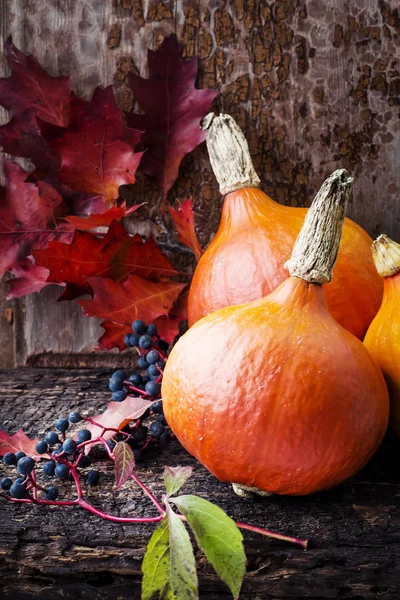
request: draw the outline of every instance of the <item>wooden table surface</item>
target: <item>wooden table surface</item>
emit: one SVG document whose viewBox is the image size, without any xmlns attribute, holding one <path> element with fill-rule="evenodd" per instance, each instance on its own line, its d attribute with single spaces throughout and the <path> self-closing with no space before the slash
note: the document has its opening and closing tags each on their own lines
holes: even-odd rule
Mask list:
<svg viewBox="0 0 400 600">
<path fill-rule="evenodd" d="M 162 473 L 164 465 L 192 465 L 195 472 L 184 490 L 188 493 L 195 493 L 218 504 L 234 519 L 311 540 L 307 551 L 292 545 L 244 532 L 248 567 L 240 598 L 244 600 L 295 599 L 360 599 L 369 598 L 400 599 L 400 442 L 389 435 L 370 464 L 353 479 L 333 490 L 303 498 L 273 497 L 251 501 L 236 498 L 229 486 L 216 480 L 175 442 L 138 465 L 137 472 L 155 494 L 162 494 Z M 153 530 L 153 525 L 126 525 L 107 522 L 76 507 L 63 508 L 12 504 L 0 498 L 0 598 L 13 600 L 38 598 L 47 600 L 89 598 L 93 600 L 140 599 L 140 567 L 146 544 Z M 107 384 L 110 370 L 0 370 L 0 428 L 12 434 L 21 427 L 31 436 L 41 435 L 59 418 L 76 409 L 94 414 L 102 410 L 109 399 Z M 90 502 L 110 512 L 124 516 L 152 514 L 152 509 L 133 482 L 128 483 L 116 494 L 112 493 L 113 471 L 104 463 L 99 467 L 102 472 L 102 485 L 90 492 Z M 201 599 L 214 600 L 231 597 L 229 591 L 218 579 L 200 552 L 196 551 Z M 7 471 L 1 463 L 0 474 Z"/>
</svg>

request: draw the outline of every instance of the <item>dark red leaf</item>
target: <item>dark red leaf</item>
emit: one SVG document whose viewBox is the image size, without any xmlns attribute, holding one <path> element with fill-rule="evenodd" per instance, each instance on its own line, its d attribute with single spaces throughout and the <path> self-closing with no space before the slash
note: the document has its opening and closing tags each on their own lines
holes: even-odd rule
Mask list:
<svg viewBox="0 0 400 600">
<path fill-rule="evenodd" d="M 130 73 L 130 85 L 144 115 L 127 114 L 127 125 L 140 129 L 145 129 L 142 139 L 147 149 L 143 157 L 141 165 L 145 173 L 156 177 L 159 182 L 164 199 L 177 177 L 181 159 L 205 139 L 205 134 L 200 128 L 200 122 L 209 110 L 217 92 L 209 89 L 197 90 L 195 84 L 198 69 L 197 58 L 183 59 L 181 46 L 174 35 L 165 39 L 157 51 L 148 50 L 148 58 L 149 80 Z"/>
<path fill-rule="evenodd" d="M 123 402 L 110 402 L 104 412 L 91 418 L 102 427 L 90 423 L 86 428 L 90 430 L 93 438 L 97 437 L 101 434 L 103 426 L 120 430 L 132 421 L 141 417 L 151 405 L 153 402 L 139 397 L 128 396 Z M 104 433 L 103 438 L 106 440 L 110 439 L 116 435 L 113 431 Z"/>
<path fill-rule="evenodd" d="M 56 190 L 42 181 L 37 185 L 25 181 L 28 174 L 10 161 L 4 159 L 4 168 L 6 180 L 6 187 L 0 188 L 0 279 L 7 270 L 13 269 L 30 254 L 33 247 L 45 247 L 50 240 L 55 238 L 68 239 L 70 236 L 68 232 L 72 228 L 67 224 L 58 226 L 55 215 L 63 200 Z"/>
<path fill-rule="evenodd" d="M 69 118 L 68 109 L 70 98 L 70 85 L 69 78 L 63 76 L 55 77 L 49 76 L 33 56 L 26 56 L 14 46 L 10 37 L 5 44 L 7 62 L 11 70 L 11 77 L 0 79 L 0 104 L 14 115 L 20 114 L 28 109 L 33 109 L 35 114 L 43 120 L 52 124 L 63 127 L 67 126 Z"/>
<path fill-rule="evenodd" d="M 92 100 L 88 102 L 73 96 L 70 109 L 70 123 L 68 129 L 50 132 L 46 137 L 49 144 L 62 157 L 62 165 L 59 174 L 60 181 L 73 189 L 90 194 L 101 196 L 109 205 L 114 204 L 119 196 L 118 189 L 121 185 L 134 183 L 136 171 L 143 153 L 133 153 L 142 133 L 126 126 L 123 121 L 122 111 L 116 105 L 111 85 L 104 89 L 96 88 Z"/>
<path fill-rule="evenodd" d="M 202 250 L 196 235 L 195 230 L 192 200 L 187 198 L 183 203 L 179 205 L 178 209 L 176 209 L 169 207 L 170 214 L 178 231 L 179 239 L 192 250 L 197 261 L 201 258 Z"/>
<path fill-rule="evenodd" d="M 44 287 L 48 285 L 47 278 L 49 274 L 49 269 L 37 265 L 28 258 L 11 270 L 11 272 L 16 278 L 7 281 L 7 285 L 9 285 L 10 289 L 6 295 L 6 299 L 9 300 L 15 298 L 19 298 L 34 292 L 39 292 Z"/>
<path fill-rule="evenodd" d="M 135 212 L 142 204 L 135 205 L 127 210 L 124 202 L 122 205 L 112 207 L 106 212 L 99 214 L 94 214 L 87 217 L 68 216 L 64 219 L 80 231 L 89 231 L 98 227 L 108 227 L 113 220 L 119 221 Z"/>
<path fill-rule="evenodd" d="M 132 332 L 131 326 L 126 324 L 121 325 L 121 324 L 106 321 L 101 324 L 101 326 L 106 332 L 100 337 L 96 350 L 110 350 L 116 347 L 121 351 L 125 349 L 124 338 L 125 335 Z"/>
<path fill-rule="evenodd" d="M 169 316 L 161 316 L 156 319 L 155 322 L 159 336 L 170 344 L 172 344 L 176 336 L 179 332 L 179 323 L 187 319 L 187 308 L 189 288 L 188 286 L 187 289 L 183 290 L 179 297 L 173 305 L 168 315 Z"/>
<path fill-rule="evenodd" d="M 84 294 L 92 292 L 87 280 L 94 277 L 111 278 L 116 281 L 121 281 L 131 274 L 135 274 L 148 279 L 161 279 L 178 274 L 152 238 L 143 242 L 140 235 L 130 236 L 119 222 L 113 221 L 105 237 L 100 237 L 88 232 L 75 231 L 72 242 L 68 245 L 58 242 L 50 242 L 46 249 L 32 251 L 37 264 L 46 267 L 50 270 L 48 281 L 68 284 L 62 299 L 72 299 Z"/>
<path fill-rule="evenodd" d="M 118 442 L 114 448 L 114 453 L 115 461 L 114 465 L 116 484 L 117 491 L 130 477 L 133 471 L 135 466 L 135 462 L 134 455 L 132 450 L 128 444 L 124 442 Z"/>
<path fill-rule="evenodd" d="M 15 453 L 19 451 L 23 451 L 26 455 L 31 456 L 34 458 L 39 459 L 41 455 L 36 455 L 36 444 L 39 440 L 38 438 L 32 439 L 28 438 L 21 428 L 14 434 L 10 436 L 6 433 L 4 431 L 0 431 L 0 456 L 4 456 L 7 452 L 11 452 Z"/>
<path fill-rule="evenodd" d="M 143 279 L 132 274 L 125 282 L 121 283 L 109 279 L 97 278 L 90 278 L 88 281 L 94 293 L 93 299 L 86 299 L 76 302 L 82 307 L 84 314 L 101 318 L 121 324 L 131 324 L 134 320 L 139 318 L 148 323 L 154 322 L 157 317 L 167 313 L 185 285 L 174 282 L 154 282 Z"/>
</svg>

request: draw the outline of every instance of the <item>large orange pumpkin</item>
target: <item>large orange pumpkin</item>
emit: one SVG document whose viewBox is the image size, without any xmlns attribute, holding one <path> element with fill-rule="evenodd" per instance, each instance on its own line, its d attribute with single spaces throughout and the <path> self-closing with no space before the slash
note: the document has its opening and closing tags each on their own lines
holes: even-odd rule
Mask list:
<svg viewBox="0 0 400 600">
<path fill-rule="evenodd" d="M 389 238 L 385 235 L 381 235 L 373 244 L 373 251 L 374 261 L 378 272 L 384 279 L 384 292 L 382 304 L 365 337 L 364 343 L 367 348 L 383 372 L 389 391 L 390 399 L 390 426 L 400 436 L 400 300 L 400 245 Z"/>
<path fill-rule="evenodd" d="M 221 480 L 277 494 L 303 495 L 334 486 L 354 474 L 365 464 L 381 442 L 388 422 L 388 392 L 381 372 L 361 342 L 334 320 L 328 309 L 322 283 L 328 281 L 338 249 L 345 204 L 351 182 L 342 171 L 336 171 L 325 183 L 310 209 L 288 265 L 292 276 L 267 297 L 247 304 L 220 309 L 197 322 L 175 345 L 166 364 L 162 386 L 163 407 L 166 419 L 184 447 Z"/>
<path fill-rule="evenodd" d="M 283 206 L 277 203 L 258 188 L 259 180 L 252 164 L 246 140 L 233 119 L 228 114 L 209 118 L 207 140 L 211 163 L 220 185 L 221 192 L 226 195 L 218 231 L 197 265 L 190 289 L 188 305 L 188 318 L 190 326 L 206 315 L 222 307 L 249 302 L 268 295 L 289 276 L 283 265 L 288 259 L 308 209 Z M 371 255 L 371 239 L 365 231 L 351 220 L 345 219 L 342 240 L 333 280 L 326 287 L 328 307 L 337 321 L 361 340 L 381 304 L 383 287 L 382 282 L 376 272 Z"/>
</svg>

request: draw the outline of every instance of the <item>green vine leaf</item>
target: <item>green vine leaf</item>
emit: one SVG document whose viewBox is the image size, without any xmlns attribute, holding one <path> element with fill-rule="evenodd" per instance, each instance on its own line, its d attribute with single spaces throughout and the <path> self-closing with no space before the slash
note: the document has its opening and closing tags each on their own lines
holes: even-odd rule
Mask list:
<svg viewBox="0 0 400 600">
<path fill-rule="evenodd" d="M 169 524 L 170 546 L 170 567 L 171 587 L 174 594 L 173 598 L 177 600 L 198 600 L 198 581 L 196 571 L 195 559 L 193 550 L 189 535 L 184 525 L 177 515 L 172 510 L 168 503 L 166 503 L 167 516 Z"/>
<path fill-rule="evenodd" d="M 177 493 L 190 477 L 192 473 L 192 467 L 172 467 L 166 466 L 164 470 L 164 479 L 168 497 L 173 495 Z"/>
<path fill-rule="evenodd" d="M 220 578 L 227 584 L 236 600 L 239 595 L 245 571 L 246 557 L 243 546 L 243 537 L 233 520 L 219 507 L 204 499 L 190 495 L 183 495 L 171 500 L 185 517 L 194 533 L 198 545 L 214 568 Z"/>
<path fill-rule="evenodd" d="M 149 542 L 142 564 L 143 579 L 142 584 L 142 600 L 174 600 L 175 597 L 171 588 L 170 571 L 170 553 L 169 524 L 168 519 L 164 518 L 158 525 L 153 534 Z"/>
<path fill-rule="evenodd" d="M 114 450 L 115 462 L 115 467 L 116 489 L 120 489 L 123 484 L 127 481 L 132 473 L 135 466 L 135 462 L 134 455 L 132 450 L 128 444 L 124 442 L 118 442 L 115 446 Z"/>
</svg>

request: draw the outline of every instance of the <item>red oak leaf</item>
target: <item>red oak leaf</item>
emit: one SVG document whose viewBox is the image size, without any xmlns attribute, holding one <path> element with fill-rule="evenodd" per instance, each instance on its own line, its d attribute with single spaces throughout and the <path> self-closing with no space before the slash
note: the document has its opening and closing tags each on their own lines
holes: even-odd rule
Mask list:
<svg viewBox="0 0 400 600">
<path fill-rule="evenodd" d="M 50 146 L 59 153 L 62 159 L 61 169 L 58 176 L 61 182 L 72 188 L 85 193 L 99 195 L 109 204 L 114 204 L 119 196 L 118 187 L 124 184 L 134 184 L 135 174 L 143 153 L 134 153 L 134 148 L 140 139 L 141 133 L 124 125 L 122 112 L 115 103 L 111 85 L 104 89 L 96 88 L 91 101 L 87 102 L 74 96 L 71 101 L 69 129 L 49 132 L 45 136 Z"/>
<path fill-rule="evenodd" d="M 153 402 L 139 397 L 128 396 L 123 402 L 110 402 L 104 412 L 91 418 L 93 421 L 104 427 L 112 428 L 120 430 L 133 420 L 142 416 Z M 92 438 L 98 437 L 102 433 L 102 428 L 92 424 L 88 424 L 86 428 L 90 430 L 92 434 Z M 103 438 L 106 440 L 110 439 L 116 435 L 113 431 L 104 433 Z"/>
<path fill-rule="evenodd" d="M 55 215 L 63 200 L 56 190 L 44 182 L 40 182 L 36 185 L 25 181 L 28 174 L 10 161 L 4 159 L 4 168 L 6 180 L 6 187 L 0 188 L 0 279 L 6 271 L 14 268 L 30 254 L 33 247 L 44 247 L 52 238 L 60 236 L 68 236 L 69 225 L 57 225 Z"/>
<path fill-rule="evenodd" d="M 174 282 L 154 282 L 143 279 L 135 275 L 131 275 L 124 283 L 116 282 L 110 279 L 96 278 L 90 278 L 88 281 L 94 293 L 93 299 L 85 299 L 77 302 L 82 308 L 85 315 L 94 316 L 118 323 L 127 325 L 139 318 L 148 323 L 152 322 L 159 316 L 167 313 L 185 285 Z"/>
<path fill-rule="evenodd" d="M 125 349 L 124 338 L 125 335 L 132 332 L 131 326 L 126 324 L 120 324 L 106 321 L 101 324 L 101 326 L 105 331 L 98 341 L 98 344 L 95 349 L 98 350 L 110 350 L 116 347 L 121 351 Z"/>
<path fill-rule="evenodd" d="M 187 198 L 183 203 L 179 205 L 178 209 L 176 209 L 169 207 L 170 214 L 178 231 L 178 235 L 180 240 L 193 251 L 197 262 L 201 258 L 202 250 L 196 235 L 195 230 L 192 200 Z"/>
<path fill-rule="evenodd" d="M 160 250 L 153 238 L 148 238 L 144 243 L 140 235 L 130 236 L 119 222 L 113 221 L 105 237 L 101 238 L 89 232 L 75 231 L 72 242 L 68 245 L 58 242 L 50 242 L 46 249 L 33 251 L 33 255 L 37 264 L 46 267 L 50 270 L 48 281 L 68 284 L 62 295 L 62 300 L 75 298 L 80 295 L 92 292 L 87 280 L 94 277 L 111 278 L 116 281 L 122 281 L 129 275 L 134 273 L 148 279 L 158 279 L 176 275 L 176 271 L 165 256 Z"/>
<path fill-rule="evenodd" d="M 157 327 L 157 332 L 161 338 L 171 344 L 172 344 L 176 336 L 179 332 L 179 324 L 187 319 L 187 308 L 189 288 L 183 290 L 169 312 L 168 316 L 160 316 L 154 322 Z"/>
<path fill-rule="evenodd" d="M 198 65 L 197 58 L 183 59 L 181 46 L 174 35 L 165 39 L 157 51 L 148 50 L 148 66 L 150 78 L 146 79 L 130 73 L 130 85 L 144 115 L 127 114 L 127 124 L 133 127 L 146 130 L 141 139 L 147 148 L 141 165 L 145 173 L 156 177 L 160 185 L 164 201 L 169 190 L 176 179 L 182 158 L 205 139 L 205 134 L 200 128 L 200 122 L 209 110 L 217 92 L 213 90 L 195 88 Z"/>
<path fill-rule="evenodd" d="M 71 92 L 69 78 L 63 76 L 55 77 L 49 76 L 33 56 L 26 56 L 14 46 L 10 37 L 5 44 L 7 62 L 11 70 L 11 77 L 0 79 L 0 104 L 14 115 L 19 114 L 29 109 L 33 109 L 35 114 L 43 120 L 54 125 L 63 127 L 67 126 L 69 115 L 68 110 Z"/>
<path fill-rule="evenodd" d="M 22 297 L 33 292 L 39 292 L 44 287 L 50 284 L 47 280 L 49 273 L 49 269 L 37 265 L 28 258 L 11 270 L 11 272 L 16 278 L 7 281 L 7 285 L 9 285 L 10 289 L 6 295 L 6 300 Z"/>
<path fill-rule="evenodd" d="M 81 231 L 89 231 L 98 227 L 108 227 L 113 220 L 119 221 L 135 212 L 142 204 L 135 205 L 127 210 L 125 202 L 121 205 L 112 207 L 106 212 L 99 214 L 94 214 L 87 217 L 68 216 L 64 219 L 77 229 Z"/>
<path fill-rule="evenodd" d="M 21 428 L 14 434 L 10 436 L 3 431 L 0 431 L 0 456 L 4 456 L 7 452 L 11 452 L 15 453 L 19 451 L 23 451 L 26 455 L 31 456 L 36 459 L 40 459 L 40 455 L 36 455 L 36 444 L 39 440 L 38 438 L 32 439 L 28 438 Z"/>
</svg>

